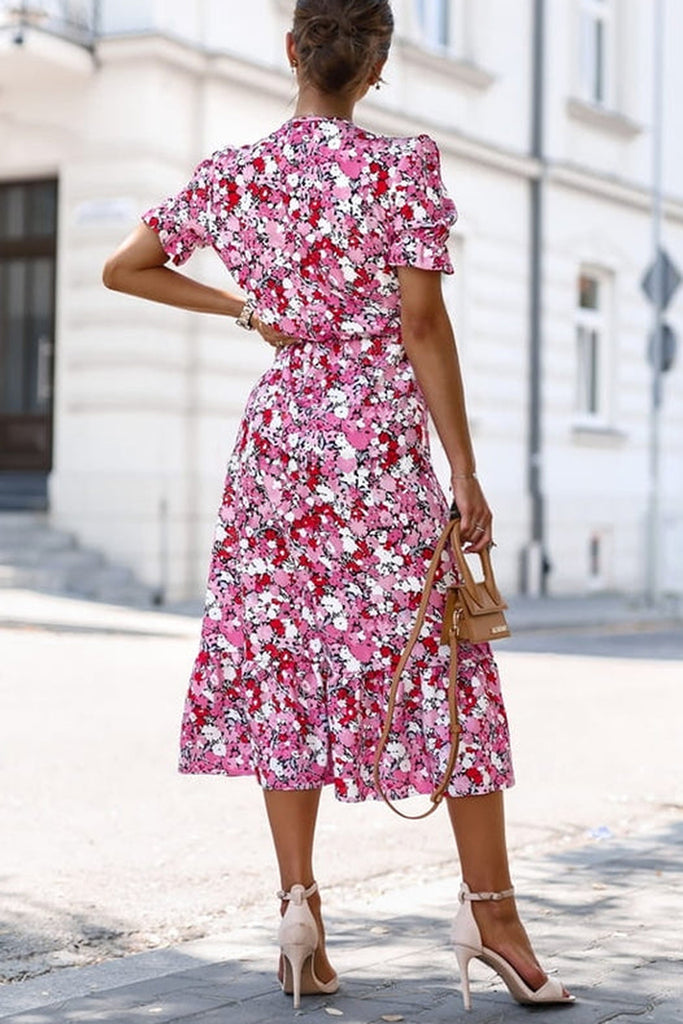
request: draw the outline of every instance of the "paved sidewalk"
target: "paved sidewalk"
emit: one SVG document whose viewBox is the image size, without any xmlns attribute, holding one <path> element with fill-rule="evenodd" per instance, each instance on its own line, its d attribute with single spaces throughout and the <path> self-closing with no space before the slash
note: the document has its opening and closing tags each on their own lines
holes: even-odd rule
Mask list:
<svg viewBox="0 0 683 1024">
<path fill-rule="evenodd" d="M 108 604 L 44 592 L 0 587 L 0 626 L 33 625 L 46 628 L 75 629 L 80 631 L 146 633 L 150 635 L 199 635 L 202 602 L 196 601 L 167 606 L 154 610 Z M 683 606 L 671 598 L 658 609 L 650 607 L 634 596 L 615 594 L 596 594 L 580 596 L 554 596 L 534 598 L 517 595 L 509 597 L 509 622 L 514 633 L 561 629 L 584 629 L 621 627 L 637 629 L 664 625 L 683 626 Z"/>
<path fill-rule="evenodd" d="M 622 627 L 643 628 L 668 624 L 683 624 L 683 608 L 677 598 L 669 597 L 657 608 L 645 604 L 642 598 L 633 595 L 611 594 L 594 594 L 579 596 L 552 596 L 537 598 L 515 595 L 508 597 L 509 609 L 508 616 L 513 632 L 575 628 L 597 628 Z"/>
<path fill-rule="evenodd" d="M 206 940 L 91 967 L 67 970 L 6 987 L 0 994 L 0 1019 L 18 1024 L 142 1024 L 275 1024 L 301 1017 L 321 1022 L 336 1017 L 348 1024 L 378 1024 L 382 1021 L 448 1024 L 464 1016 L 449 935 L 456 885 L 454 879 L 437 878 L 417 888 L 388 892 L 351 892 L 345 905 L 336 899 L 327 903 L 330 954 L 341 973 L 342 989 L 334 996 L 305 998 L 298 1013 L 275 984 L 274 919 L 245 927 L 223 938 Z M 575 1006 L 530 1009 L 513 1003 L 499 980 L 481 964 L 473 965 L 473 1009 L 466 1019 L 473 1024 L 530 1020 L 595 1024 L 634 1016 L 655 1024 L 683 1023 L 683 900 L 681 885 L 683 866 L 683 822 L 674 819 L 655 833 L 596 841 L 585 847 L 558 850 L 542 859 L 517 858 L 515 878 L 526 923 L 548 969 L 559 974 L 578 997 Z"/>
</svg>

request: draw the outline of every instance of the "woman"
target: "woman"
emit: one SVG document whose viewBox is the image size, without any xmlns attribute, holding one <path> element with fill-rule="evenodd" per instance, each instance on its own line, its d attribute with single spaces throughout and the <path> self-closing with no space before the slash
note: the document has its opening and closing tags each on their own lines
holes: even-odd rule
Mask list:
<svg viewBox="0 0 683 1024">
<path fill-rule="evenodd" d="M 231 459 L 214 543 L 201 643 L 183 716 L 180 770 L 187 773 L 254 774 L 262 787 L 282 880 L 280 981 L 298 1006 L 300 993 L 335 992 L 339 982 L 326 954 L 320 904 L 311 859 L 321 786 L 332 783 L 340 800 L 376 798 L 371 771 L 393 669 L 410 632 L 432 550 L 447 517 L 447 504 L 430 463 L 427 430 L 428 407 L 449 460 L 453 493 L 462 515 L 461 535 L 475 553 L 492 542 L 491 514 L 476 475 L 454 338 L 441 294 L 440 274 L 453 272 L 445 243 L 456 212 L 441 183 L 438 151 L 430 137 L 388 138 L 364 131 L 352 121 L 355 104 L 381 77 L 394 26 L 388 0 L 299 0 L 285 48 L 299 87 L 295 115 L 265 139 L 241 148 L 220 150 L 199 164 L 187 188 L 151 211 L 105 266 L 104 281 L 111 288 L 198 312 L 232 316 L 275 348 L 275 359 L 250 396 Z M 461 745 L 447 800 L 464 880 L 455 933 L 465 1001 L 469 1006 L 468 961 L 476 955 L 490 963 L 521 1002 L 567 1002 L 570 995 L 539 967 L 515 908 L 505 844 L 502 790 L 513 783 L 506 718 L 494 662 L 487 645 L 462 646 L 459 662 Z M 388 744 L 382 784 L 393 799 L 431 791 L 448 757 L 447 650 L 438 644 L 442 593 L 432 604 Z M 197 283 L 164 265 L 183 263 L 197 246 L 212 245 L 244 289 L 247 299 Z"/>
</svg>

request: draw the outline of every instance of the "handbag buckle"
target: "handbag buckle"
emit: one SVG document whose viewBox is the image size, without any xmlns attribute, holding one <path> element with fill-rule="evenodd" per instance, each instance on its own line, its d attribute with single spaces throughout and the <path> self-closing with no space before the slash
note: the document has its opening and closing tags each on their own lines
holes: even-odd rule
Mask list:
<svg viewBox="0 0 683 1024">
<path fill-rule="evenodd" d="M 458 636 L 460 632 L 460 622 L 463 612 L 461 607 L 454 608 L 451 625 L 449 629 L 449 635 L 451 636 L 455 635 Z"/>
</svg>

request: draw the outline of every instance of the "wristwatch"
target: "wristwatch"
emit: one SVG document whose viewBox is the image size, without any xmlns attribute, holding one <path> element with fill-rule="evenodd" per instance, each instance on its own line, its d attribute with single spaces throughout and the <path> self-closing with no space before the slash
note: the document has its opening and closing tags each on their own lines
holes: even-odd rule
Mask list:
<svg viewBox="0 0 683 1024">
<path fill-rule="evenodd" d="M 239 316 L 236 320 L 236 324 L 240 327 L 246 330 L 253 330 L 252 319 L 255 312 L 255 304 L 250 300 L 246 300 Z"/>
</svg>

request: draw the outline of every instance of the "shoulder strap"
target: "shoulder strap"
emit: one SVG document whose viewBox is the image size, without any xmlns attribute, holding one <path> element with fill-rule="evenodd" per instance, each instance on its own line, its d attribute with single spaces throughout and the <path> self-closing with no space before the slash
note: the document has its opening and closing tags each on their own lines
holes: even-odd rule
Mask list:
<svg viewBox="0 0 683 1024">
<path fill-rule="evenodd" d="M 415 624 L 392 679 L 383 729 L 375 755 L 373 771 L 376 788 L 389 807 L 401 817 L 414 820 L 425 818 L 435 811 L 445 795 L 453 772 L 457 755 L 460 730 L 457 708 L 457 634 L 454 622 L 449 629 L 450 663 L 449 669 L 448 698 L 451 739 L 451 747 L 448 763 L 442 779 L 430 796 L 432 806 L 422 814 L 410 815 L 397 809 L 385 792 L 380 779 L 380 761 L 390 735 L 398 688 L 402 674 L 423 626 L 426 610 L 442 554 L 454 530 L 458 528 L 458 519 L 452 518 L 442 532 L 431 560 Z"/>
</svg>

